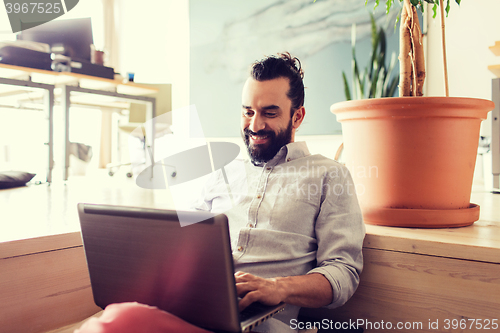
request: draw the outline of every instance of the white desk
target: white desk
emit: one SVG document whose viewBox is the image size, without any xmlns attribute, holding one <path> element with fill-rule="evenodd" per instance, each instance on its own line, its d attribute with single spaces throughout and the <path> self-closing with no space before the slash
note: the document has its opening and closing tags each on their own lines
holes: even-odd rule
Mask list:
<svg viewBox="0 0 500 333">
<path fill-rule="evenodd" d="M 70 128 L 69 119 L 70 105 L 75 102 L 71 95 L 84 94 L 106 96 L 127 101 L 134 101 L 147 104 L 150 116 L 153 120 L 151 126 L 152 137 L 155 138 L 155 131 L 154 120 L 156 116 L 156 98 L 144 96 L 158 92 L 157 88 L 138 84 L 131 82 L 125 82 L 80 74 L 67 72 L 57 72 L 30 68 L 10 65 L 0 64 L 0 84 L 42 89 L 47 91 L 43 98 L 44 106 L 49 115 L 49 136 L 48 140 L 49 154 L 47 177 L 47 182 L 52 182 L 53 156 L 53 108 L 55 103 L 59 102 L 64 111 L 65 119 L 64 162 L 63 179 L 68 180 L 69 156 L 69 134 Z M 89 103 L 86 105 L 101 106 L 117 105 L 112 103 Z M 151 153 L 154 154 L 154 140 L 150 140 Z"/>
</svg>

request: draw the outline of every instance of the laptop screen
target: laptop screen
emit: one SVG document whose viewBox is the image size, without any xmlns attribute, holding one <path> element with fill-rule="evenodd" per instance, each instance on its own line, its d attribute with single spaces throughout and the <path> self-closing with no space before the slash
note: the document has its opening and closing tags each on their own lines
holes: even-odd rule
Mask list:
<svg viewBox="0 0 500 333">
<path fill-rule="evenodd" d="M 200 214 L 205 214 L 206 220 L 181 228 L 176 211 L 101 205 L 78 204 L 81 228 L 95 303 L 103 308 L 109 304 L 134 301 L 154 306 L 171 313 L 193 324 L 204 328 L 238 332 L 240 330 L 233 264 L 230 246 L 227 216 L 222 214 L 216 216 L 207 213 L 185 212 L 200 220 Z"/>
</svg>

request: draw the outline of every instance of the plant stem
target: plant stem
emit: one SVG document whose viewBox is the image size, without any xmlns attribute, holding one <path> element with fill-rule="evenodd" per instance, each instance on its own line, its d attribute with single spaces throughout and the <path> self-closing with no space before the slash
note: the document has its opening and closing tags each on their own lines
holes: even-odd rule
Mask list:
<svg viewBox="0 0 500 333">
<path fill-rule="evenodd" d="M 446 48 L 445 39 L 445 28 L 444 13 L 444 9 L 443 0 L 440 0 L 440 10 L 441 18 L 442 38 L 443 57 L 444 69 L 445 89 L 446 93 L 446 97 L 449 97 L 448 75 L 447 68 Z"/>
<path fill-rule="evenodd" d="M 411 56 L 411 36 L 410 38 L 411 12 L 409 10 L 411 7 L 409 0 L 405 0 L 403 5 L 403 9 L 401 14 L 400 39 L 400 52 L 399 56 L 400 64 L 400 71 L 399 94 L 400 97 L 407 96 L 411 96 L 412 69 Z"/>
<path fill-rule="evenodd" d="M 399 88 L 400 96 L 423 96 L 423 86 L 426 74 L 425 69 L 425 63 L 421 31 L 416 10 L 409 0 L 404 0 L 403 10 L 401 16 L 400 47 L 400 83 Z"/>
</svg>

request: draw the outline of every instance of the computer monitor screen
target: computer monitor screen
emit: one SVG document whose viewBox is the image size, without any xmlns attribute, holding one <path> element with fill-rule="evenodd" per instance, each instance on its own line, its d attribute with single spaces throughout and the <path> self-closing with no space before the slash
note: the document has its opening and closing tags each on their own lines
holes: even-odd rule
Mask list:
<svg viewBox="0 0 500 333">
<path fill-rule="evenodd" d="M 53 51 L 61 46 L 65 47 L 64 48 L 63 54 L 77 60 L 91 60 L 91 51 L 90 46 L 93 42 L 91 22 L 91 18 L 79 18 L 81 19 L 58 20 L 51 21 L 23 31 L 17 35 L 17 39 L 37 42 L 49 44 Z"/>
</svg>

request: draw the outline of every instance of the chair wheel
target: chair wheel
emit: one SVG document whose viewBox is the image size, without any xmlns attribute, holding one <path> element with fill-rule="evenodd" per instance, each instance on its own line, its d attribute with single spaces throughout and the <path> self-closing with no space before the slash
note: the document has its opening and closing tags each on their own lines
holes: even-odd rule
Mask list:
<svg viewBox="0 0 500 333">
<path fill-rule="evenodd" d="M 132 178 L 133 174 L 130 172 L 129 172 L 125 175 L 129 178 Z"/>
<path fill-rule="evenodd" d="M 108 174 L 111 178 L 114 174 L 114 172 L 113 171 L 109 171 Z"/>
</svg>

